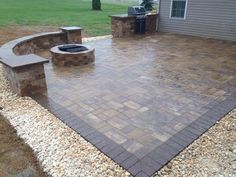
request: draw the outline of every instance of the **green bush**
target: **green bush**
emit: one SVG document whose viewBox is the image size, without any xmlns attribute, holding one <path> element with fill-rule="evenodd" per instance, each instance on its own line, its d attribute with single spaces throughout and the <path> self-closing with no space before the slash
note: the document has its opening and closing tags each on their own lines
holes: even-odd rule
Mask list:
<svg viewBox="0 0 236 177">
<path fill-rule="evenodd" d="M 153 0 L 143 0 L 143 1 L 140 5 L 145 7 L 145 10 L 148 11 L 152 11 L 154 9 L 153 6 Z"/>
<path fill-rule="evenodd" d="M 95 10 L 101 10 L 101 4 L 100 0 L 92 0 L 92 9 Z"/>
</svg>

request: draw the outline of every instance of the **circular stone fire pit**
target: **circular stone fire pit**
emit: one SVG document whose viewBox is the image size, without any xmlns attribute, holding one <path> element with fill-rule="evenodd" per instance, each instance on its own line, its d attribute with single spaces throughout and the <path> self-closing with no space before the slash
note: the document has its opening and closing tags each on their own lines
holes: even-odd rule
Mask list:
<svg viewBox="0 0 236 177">
<path fill-rule="evenodd" d="M 56 46 L 52 48 L 51 47 L 52 61 L 55 65 L 66 66 L 72 66 L 70 65 L 77 66 L 86 65 L 90 63 L 94 62 L 95 57 L 94 54 L 95 49 L 84 45 L 78 44 L 66 44 L 62 45 Z"/>
</svg>

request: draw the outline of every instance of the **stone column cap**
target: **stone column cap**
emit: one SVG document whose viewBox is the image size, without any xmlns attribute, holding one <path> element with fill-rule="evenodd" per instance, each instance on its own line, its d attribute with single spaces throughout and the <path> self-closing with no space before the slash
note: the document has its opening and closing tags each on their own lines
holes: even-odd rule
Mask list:
<svg viewBox="0 0 236 177">
<path fill-rule="evenodd" d="M 75 31 L 79 31 L 84 29 L 82 27 L 74 26 L 69 26 L 67 27 L 60 27 L 61 30 L 66 32 Z"/>
</svg>

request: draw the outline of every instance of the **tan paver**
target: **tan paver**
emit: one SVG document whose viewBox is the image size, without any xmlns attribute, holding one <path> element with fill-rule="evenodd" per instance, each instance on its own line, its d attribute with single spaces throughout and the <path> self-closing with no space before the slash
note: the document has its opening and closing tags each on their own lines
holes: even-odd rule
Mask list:
<svg viewBox="0 0 236 177">
<path fill-rule="evenodd" d="M 161 164 L 165 161 L 172 157 L 188 144 L 216 122 L 219 118 L 230 110 L 232 106 L 236 106 L 236 43 L 230 42 L 199 38 L 179 35 L 165 34 L 160 33 L 156 35 L 124 39 L 105 39 L 88 43 L 95 48 L 96 58 L 95 64 L 84 67 L 55 67 L 51 63 L 45 65 L 48 90 L 47 97 L 75 114 L 82 120 L 129 152 L 140 159 L 156 158 L 162 152 L 166 152 L 171 155 L 165 154 L 157 163 Z M 141 162 L 128 170 L 133 173 L 145 162 Z M 120 154 L 115 160 L 122 164 L 122 159 L 125 154 Z M 146 174 L 152 172 L 145 169 Z"/>
</svg>

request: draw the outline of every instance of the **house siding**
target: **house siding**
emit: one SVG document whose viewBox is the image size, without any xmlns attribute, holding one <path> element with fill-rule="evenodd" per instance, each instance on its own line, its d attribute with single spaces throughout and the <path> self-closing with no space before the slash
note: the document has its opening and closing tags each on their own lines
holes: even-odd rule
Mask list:
<svg viewBox="0 0 236 177">
<path fill-rule="evenodd" d="M 187 6 L 186 19 L 170 19 L 169 16 L 170 16 L 171 0 L 161 0 L 160 5 L 160 10 L 159 31 L 164 32 L 170 32 L 189 35 L 220 39 L 227 40 L 236 41 L 236 0 L 188 0 Z"/>
</svg>

